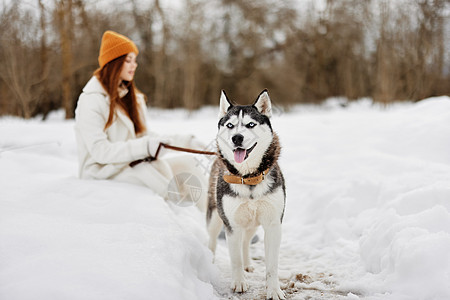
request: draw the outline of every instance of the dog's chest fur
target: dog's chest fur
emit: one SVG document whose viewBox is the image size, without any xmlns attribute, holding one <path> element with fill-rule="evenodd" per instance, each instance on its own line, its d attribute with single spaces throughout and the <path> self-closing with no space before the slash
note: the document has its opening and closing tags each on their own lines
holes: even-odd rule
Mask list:
<svg viewBox="0 0 450 300">
<path fill-rule="evenodd" d="M 283 176 L 277 164 L 274 165 L 269 173 L 261 183 L 255 186 L 236 184 L 230 184 L 225 182 L 222 177 L 226 171 L 225 167 L 218 158 L 213 166 L 212 178 L 213 184 L 211 188 L 216 192 L 216 203 L 210 203 L 210 205 L 217 206 L 218 213 L 224 222 L 225 227 L 231 232 L 235 226 L 246 228 L 247 227 L 254 227 L 265 224 L 269 224 L 272 222 L 280 222 L 283 217 L 285 202 L 285 189 Z"/>
<path fill-rule="evenodd" d="M 282 189 L 280 187 L 273 191 L 270 190 L 270 186 L 273 182 L 272 178 L 267 178 L 264 183 L 260 184 L 254 188 L 243 185 L 232 185 L 231 189 L 235 191 L 237 195 L 226 195 L 221 199 L 222 201 L 223 212 L 229 219 L 231 227 L 237 226 L 245 228 L 258 226 L 262 224 L 268 224 L 275 220 L 279 221 L 279 219 L 284 209 L 284 198 Z M 268 191 L 271 191 L 269 193 L 264 193 Z"/>
</svg>

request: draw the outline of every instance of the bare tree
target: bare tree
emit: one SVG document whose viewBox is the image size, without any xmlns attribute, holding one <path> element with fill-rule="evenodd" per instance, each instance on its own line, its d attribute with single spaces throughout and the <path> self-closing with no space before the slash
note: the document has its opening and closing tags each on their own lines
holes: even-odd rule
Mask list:
<svg viewBox="0 0 450 300">
<path fill-rule="evenodd" d="M 275 102 L 281 104 L 304 102 L 319 103 L 330 96 L 342 96 L 353 99 L 367 96 L 386 104 L 400 100 L 417 100 L 432 96 L 450 93 L 450 66 L 446 33 L 450 25 L 448 15 L 450 0 L 419 0 L 398 2 L 385 0 L 326 0 L 324 9 L 318 9 L 314 0 L 307 1 L 299 8 L 295 0 L 184 0 L 182 9 L 165 6 L 169 3 L 158 0 L 143 2 L 133 0 L 127 4 L 120 0 L 115 0 L 118 8 L 104 11 L 91 2 L 82 0 L 27 1 L 27 5 L 23 5 L 23 0 L 0 2 L 0 66 L 0 114 L 13 114 L 28 118 L 40 114 L 44 116 L 53 109 L 64 108 L 67 119 L 73 116 L 75 102 L 82 88 L 98 65 L 97 60 L 102 33 L 109 29 L 128 35 L 138 44 L 140 51 L 136 85 L 150 98 L 149 104 L 164 107 L 183 107 L 194 109 L 206 104 L 216 104 L 220 89 L 225 89 L 236 102 L 249 102 L 262 88 L 268 88 Z"/>
<path fill-rule="evenodd" d="M 171 37 L 170 29 L 165 13 L 162 8 L 159 0 L 155 0 L 154 4 L 155 14 L 156 14 L 155 19 L 158 18 L 162 28 L 161 35 L 161 39 L 159 49 L 153 49 L 154 61 L 152 72 L 154 76 L 155 80 L 153 98 L 153 103 L 162 106 L 165 98 L 166 101 L 170 99 L 170 95 L 169 93 L 171 89 L 168 89 L 169 84 L 169 80 L 167 80 L 169 73 L 168 59 L 168 55 L 167 51 L 168 43 Z"/>
<path fill-rule="evenodd" d="M 65 111 L 66 119 L 73 118 L 74 116 L 74 105 L 72 95 L 72 81 L 73 67 L 72 63 L 73 59 L 72 47 L 73 33 L 73 9 L 72 0 L 56 0 L 55 4 L 57 16 L 62 58 L 62 84 L 63 106 Z"/>
<path fill-rule="evenodd" d="M 3 12 L 2 19 L 2 41 L 0 45 L 0 50 L 2 70 L 0 77 L 5 84 L 3 88 L 8 89 L 11 93 L 11 99 L 6 100 L 9 102 L 10 112 L 26 118 L 32 117 L 34 112 L 37 108 L 39 97 L 42 91 L 40 64 L 39 60 L 34 59 L 40 54 L 36 50 L 36 36 L 38 36 L 38 27 L 34 16 L 28 12 L 24 13 L 20 11 L 20 2 L 15 2 L 10 6 L 8 10 Z"/>
<path fill-rule="evenodd" d="M 41 35 L 40 48 L 40 52 L 41 72 L 40 77 L 42 81 L 42 92 L 39 96 L 39 103 L 40 109 L 43 114 L 43 119 L 45 119 L 50 111 L 53 109 L 51 99 L 50 101 L 49 81 L 50 65 L 49 54 L 50 50 L 47 44 L 47 27 L 46 8 L 42 0 L 38 0 L 38 3 L 40 15 L 40 31 Z"/>
</svg>

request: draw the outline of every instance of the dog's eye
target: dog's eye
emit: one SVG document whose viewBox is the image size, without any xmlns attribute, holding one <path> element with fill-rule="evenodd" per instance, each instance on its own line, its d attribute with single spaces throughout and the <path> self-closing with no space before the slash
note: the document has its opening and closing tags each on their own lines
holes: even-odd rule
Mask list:
<svg viewBox="0 0 450 300">
<path fill-rule="evenodd" d="M 257 123 L 251 122 L 247 124 L 246 127 L 249 128 L 253 128 L 257 125 L 255 124 Z"/>
<path fill-rule="evenodd" d="M 225 126 L 228 126 L 226 127 L 230 129 L 234 128 L 234 125 L 231 123 L 229 123 Z"/>
</svg>

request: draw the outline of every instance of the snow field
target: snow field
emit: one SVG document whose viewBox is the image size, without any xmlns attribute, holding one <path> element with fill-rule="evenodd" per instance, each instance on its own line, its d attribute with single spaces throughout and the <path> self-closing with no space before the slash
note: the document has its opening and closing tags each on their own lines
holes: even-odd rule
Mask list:
<svg viewBox="0 0 450 300">
<path fill-rule="evenodd" d="M 300 299 L 441 300 L 450 299 L 450 97 L 438 97 L 411 104 L 407 103 L 384 107 L 373 105 L 367 100 L 358 101 L 343 109 L 333 100 L 320 107 L 299 106 L 286 113 L 278 109 L 271 122 L 283 146 L 280 162 L 287 184 L 287 202 L 279 264 L 280 279 L 289 299 Z M 146 188 L 108 181 L 77 180 L 77 160 L 73 121 L 63 121 L 59 112 L 44 122 L 0 117 L 0 299 L 263 299 L 265 275 L 263 240 L 263 230 L 258 231 L 259 241 L 250 247 L 255 271 L 248 274 L 250 289 L 245 295 L 234 294 L 229 290 L 230 270 L 226 241 L 219 240 L 215 264 L 208 249 L 204 215 L 193 206 L 183 207 L 168 203 Z M 217 128 L 217 108 L 205 108 L 197 112 L 149 110 L 150 129 L 162 133 L 193 133 L 207 145 L 213 141 Z M 209 160 L 202 159 L 200 163 L 207 169 Z"/>
</svg>

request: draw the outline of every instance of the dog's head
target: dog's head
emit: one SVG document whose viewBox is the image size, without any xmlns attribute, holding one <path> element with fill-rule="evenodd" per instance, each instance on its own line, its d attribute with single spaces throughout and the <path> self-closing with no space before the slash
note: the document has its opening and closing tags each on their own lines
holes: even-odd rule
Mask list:
<svg viewBox="0 0 450 300">
<path fill-rule="evenodd" d="M 220 101 L 220 106 L 217 141 L 218 148 L 223 157 L 239 171 L 243 175 L 251 173 L 255 171 L 261 163 L 264 154 L 271 144 L 273 137 L 273 132 L 269 118 L 271 117 L 271 102 L 267 90 L 263 90 L 259 95 L 253 105 L 242 106 L 233 104 L 227 97 L 224 91 L 222 91 Z"/>
</svg>

